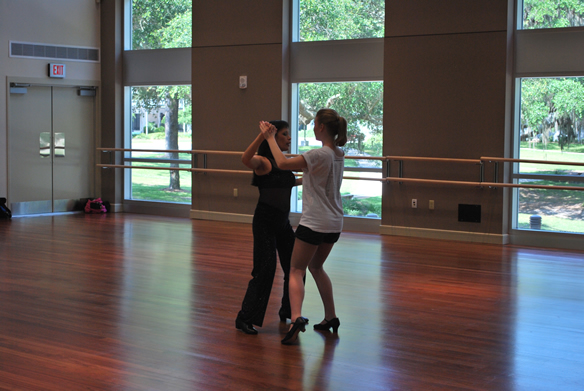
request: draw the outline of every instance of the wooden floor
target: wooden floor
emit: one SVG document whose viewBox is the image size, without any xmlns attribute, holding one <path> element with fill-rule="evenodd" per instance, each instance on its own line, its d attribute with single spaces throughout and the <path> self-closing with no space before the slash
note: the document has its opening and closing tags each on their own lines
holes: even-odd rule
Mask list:
<svg viewBox="0 0 584 391">
<path fill-rule="evenodd" d="M 277 314 L 282 283 L 279 270 L 264 325 L 257 336 L 244 335 L 233 326 L 251 273 L 251 225 L 125 214 L 97 215 L 78 214 L 19 218 L 0 222 L 0 390 L 531 390 L 584 390 L 584 253 L 428 240 L 344 232 L 326 264 L 333 281 L 341 326 L 337 335 L 315 332 L 310 326 L 294 347 L 279 344 L 287 326 L 280 323 Z M 322 306 L 312 278 L 308 278 L 304 314 L 313 324 L 323 318 Z"/>
</svg>

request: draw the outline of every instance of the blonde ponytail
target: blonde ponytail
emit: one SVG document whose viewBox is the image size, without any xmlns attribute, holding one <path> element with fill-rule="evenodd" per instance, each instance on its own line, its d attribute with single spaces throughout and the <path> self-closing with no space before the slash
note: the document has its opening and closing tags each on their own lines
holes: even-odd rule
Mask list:
<svg viewBox="0 0 584 391">
<path fill-rule="evenodd" d="M 344 117 L 339 117 L 339 125 L 337 134 L 335 140 L 335 145 L 339 146 L 341 147 L 345 145 L 347 141 L 347 122 Z"/>
</svg>

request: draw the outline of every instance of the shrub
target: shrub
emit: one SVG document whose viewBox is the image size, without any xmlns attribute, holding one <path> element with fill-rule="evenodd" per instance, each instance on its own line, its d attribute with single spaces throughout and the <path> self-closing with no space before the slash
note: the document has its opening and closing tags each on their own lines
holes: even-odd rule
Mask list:
<svg viewBox="0 0 584 391">
<path fill-rule="evenodd" d="M 366 216 L 370 214 L 374 214 L 380 217 L 381 215 L 381 198 L 379 195 L 378 197 L 360 198 L 362 199 L 354 198 L 343 198 L 343 209 L 345 215 L 354 216 Z"/>
</svg>

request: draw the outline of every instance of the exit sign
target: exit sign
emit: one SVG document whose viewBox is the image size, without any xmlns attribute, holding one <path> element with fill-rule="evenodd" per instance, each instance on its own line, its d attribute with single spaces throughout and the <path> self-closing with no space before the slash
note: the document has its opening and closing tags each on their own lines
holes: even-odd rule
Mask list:
<svg viewBox="0 0 584 391">
<path fill-rule="evenodd" d="M 65 64 L 63 64 L 49 63 L 49 77 L 56 78 L 65 78 L 66 72 L 66 68 Z"/>
</svg>

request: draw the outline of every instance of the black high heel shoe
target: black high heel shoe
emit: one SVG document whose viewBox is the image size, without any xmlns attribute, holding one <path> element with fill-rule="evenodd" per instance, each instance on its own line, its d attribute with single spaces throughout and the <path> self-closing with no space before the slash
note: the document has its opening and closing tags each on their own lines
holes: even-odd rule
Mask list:
<svg viewBox="0 0 584 391">
<path fill-rule="evenodd" d="M 331 327 L 336 334 L 340 325 L 340 322 L 338 318 L 334 318 L 329 321 L 325 319 L 325 323 L 316 324 L 313 326 L 315 330 L 319 330 L 322 331 L 326 330 L 327 332 Z"/>
<path fill-rule="evenodd" d="M 289 345 L 295 342 L 297 339 L 299 332 L 305 332 L 305 326 L 309 323 L 307 319 L 302 317 L 298 317 L 293 324 L 293 325 L 286 335 L 281 341 L 282 344 Z"/>
</svg>

